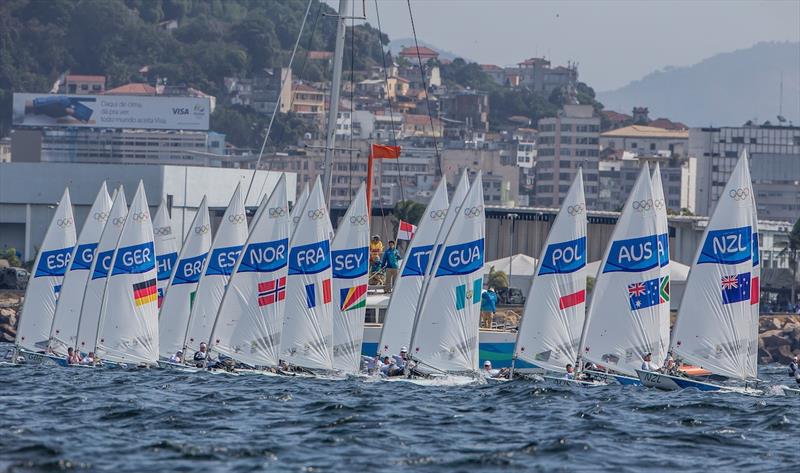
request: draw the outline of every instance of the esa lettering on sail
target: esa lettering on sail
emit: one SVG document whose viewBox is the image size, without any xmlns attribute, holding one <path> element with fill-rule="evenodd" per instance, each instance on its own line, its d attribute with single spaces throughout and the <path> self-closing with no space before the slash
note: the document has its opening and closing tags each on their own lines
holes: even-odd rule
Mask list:
<svg viewBox="0 0 800 473">
<path fill-rule="evenodd" d="M 441 261 L 436 273 L 436 277 L 454 275 L 466 275 L 482 269 L 484 262 L 484 238 L 470 242 L 446 247 L 442 256 Z"/>
<path fill-rule="evenodd" d="M 699 264 L 738 264 L 752 259 L 752 230 L 750 226 L 710 231 L 709 231 L 697 262 Z"/>
<path fill-rule="evenodd" d="M 544 256 L 540 270 L 538 275 L 557 274 L 565 274 L 574 272 L 579 270 L 586 265 L 586 237 L 582 237 L 577 239 L 563 242 L 555 243 L 548 246 Z"/>
<path fill-rule="evenodd" d="M 659 247 L 657 235 L 649 235 L 642 237 L 614 241 L 609 252 L 605 267 L 603 269 L 603 273 L 618 272 L 641 272 L 659 266 Z"/>
<path fill-rule="evenodd" d="M 70 247 L 43 252 L 39 260 L 34 276 L 36 278 L 46 276 L 63 276 L 65 273 L 70 261 L 74 247 Z"/>
</svg>

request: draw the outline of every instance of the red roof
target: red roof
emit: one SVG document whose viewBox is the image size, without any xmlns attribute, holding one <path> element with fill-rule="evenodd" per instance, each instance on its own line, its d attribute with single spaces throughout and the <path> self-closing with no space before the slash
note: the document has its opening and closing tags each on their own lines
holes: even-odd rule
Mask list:
<svg viewBox="0 0 800 473">
<path fill-rule="evenodd" d="M 501 71 L 504 70 L 500 67 L 496 65 L 490 64 L 481 64 L 480 66 L 483 71 Z"/>
<path fill-rule="evenodd" d="M 399 54 L 402 57 L 412 57 L 416 58 L 418 55 L 425 59 L 433 59 L 438 58 L 439 54 L 435 51 L 426 47 L 422 46 L 418 48 L 414 47 L 408 47 L 403 49 Z"/>
<path fill-rule="evenodd" d="M 652 121 L 647 126 L 662 128 L 669 130 L 687 130 L 688 126 L 680 122 L 674 122 L 666 118 L 659 118 Z"/>
<path fill-rule="evenodd" d="M 403 114 L 405 124 L 413 125 L 430 126 L 431 122 L 431 118 L 427 115 L 413 114 Z M 440 126 L 441 122 L 438 118 L 433 118 L 433 122 L 435 126 Z"/>
<path fill-rule="evenodd" d="M 605 110 L 601 112 L 606 118 L 612 122 L 617 123 L 632 120 L 632 116 L 614 111 L 610 110 Z"/>
<path fill-rule="evenodd" d="M 67 75 L 65 79 L 69 82 L 101 82 L 105 83 L 106 77 L 101 75 Z"/>
<path fill-rule="evenodd" d="M 323 93 L 321 91 L 315 88 L 303 83 L 298 83 L 300 84 L 294 84 L 292 88 L 296 91 L 309 92 Z"/>
<path fill-rule="evenodd" d="M 105 95 L 156 95 L 156 89 L 148 84 L 140 83 L 130 83 L 105 91 Z"/>
<path fill-rule="evenodd" d="M 314 60 L 318 60 L 331 59 L 333 56 L 333 52 L 327 51 L 309 51 L 308 54 L 308 59 Z"/>
</svg>

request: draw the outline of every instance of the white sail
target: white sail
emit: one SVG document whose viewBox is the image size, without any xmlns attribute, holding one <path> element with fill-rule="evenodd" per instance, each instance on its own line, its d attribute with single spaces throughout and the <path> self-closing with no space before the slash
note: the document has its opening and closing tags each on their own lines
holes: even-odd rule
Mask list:
<svg viewBox="0 0 800 473">
<path fill-rule="evenodd" d="M 34 263 L 33 272 L 26 290 L 22 312 L 17 331 L 16 343 L 18 347 L 32 351 L 45 351 L 48 345 L 51 326 L 63 280 L 76 246 L 76 232 L 69 190 L 65 189 L 64 193 L 54 213 Z"/>
<path fill-rule="evenodd" d="M 108 218 L 112 203 L 107 191 L 106 183 L 103 182 L 85 221 L 78 238 L 77 245 L 68 270 L 64 277 L 50 335 L 50 346 L 57 355 L 66 355 L 68 348 L 76 346 L 77 339 L 78 323 L 85 290 L 89 279 L 92 264 L 103 229 Z"/>
<path fill-rule="evenodd" d="M 98 327 L 100 319 L 101 306 L 106 284 L 106 278 L 111 267 L 113 256 L 128 210 L 123 187 L 121 185 L 114 194 L 112 206 L 107 220 L 100 238 L 90 272 L 90 276 L 85 289 L 78 322 L 77 341 L 76 347 L 78 351 L 85 354 L 95 351 Z"/>
<path fill-rule="evenodd" d="M 752 258 L 751 293 L 751 315 L 752 319 L 750 325 L 751 329 L 750 338 L 753 340 L 758 340 L 759 328 L 760 304 L 760 284 L 761 280 L 760 276 L 761 272 L 760 259 L 760 249 L 758 228 L 757 205 L 756 205 L 754 192 L 751 192 L 753 215 Z M 754 370 L 757 372 L 757 365 Z"/>
<path fill-rule="evenodd" d="M 196 295 L 197 288 L 212 242 L 211 222 L 205 195 L 190 226 L 179 255 L 178 260 L 163 301 L 159 316 L 159 350 L 161 357 L 168 358 L 175 354 L 178 350 L 182 350 L 191 311 Z"/>
<path fill-rule="evenodd" d="M 331 244 L 333 300 L 333 361 L 334 369 L 346 373 L 359 373 L 360 367 L 366 307 L 369 261 L 369 242 L 370 234 L 365 184 L 362 183 L 353 201 L 338 226 L 336 234 Z"/>
<path fill-rule="evenodd" d="M 378 350 L 379 356 L 399 354 L 402 347 L 410 344 L 412 328 L 425 276 L 430 266 L 434 247 L 448 212 L 447 182 L 444 176 L 426 208 L 415 233 L 406 251 L 389 303 L 381 332 Z M 469 186 L 465 173 L 460 180 L 454 195 L 454 201 L 463 201 Z M 455 205 L 451 221 L 455 214 Z"/>
<path fill-rule="evenodd" d="M 475 372 L 478 368 L 479 348 L 478 338 L 480 315 L 480 305 L 483 282 L 485 235 L 485 220 L 482 177 L 480 171 L 471 186 L 442 244 L 444 249 L 438 254 L 433 268 L 430 282 L 419 311 L 412 336 L 411 352 L 415 360 L 421 361 L 422 367 L 447 372 Z M 451 207 L 459 204 L 454 199 Z"/>
<path fill-rule="evenodd" d="M 583 356 L 588 360 L 627 375 L 636 376 L 635 370 L 640 368 L 645 354 L 652 353 L 653 363 L 661 364 L 666 357 L 667 347 L 662 338 L 662 325 L 660 305 L 668 305 L 668 301 L 661 296 L 662 285 L 668 282 L 661 274 L 661 265 L 666 263 L 666 257 L 659 242 L 658 216 L 655 210 L 649 166 L 645 163 L 616 224 L 601 264 L 601 272 L 596 280 L 584 330 Z"/>
<path fill-rule="evenodd" d="M 288 238 L 290 225 L 285 174 L 281 175 L 276 187 L 252 222 L 250 234 L 234 271 L 222 302 L 212 334 L 210 348 L 252 366 L 278 366 L 280 341 L 285 303 L 288 254 L 289 248 Z"/>
<path fill-rule="evenodd" d="M 136 363 L 155 364 L 158 359 L 158 307 L 157 274 L 153 227 L 143 183 L 140 181 L 122 230 L 113 256 L 111 272 L 107 278 L 98 332 L 96 353 L 99 358 L 122 363 Z"/>
<path fill-rule="evenodd" d="M 516 359 L 552 371 L 564 371 L 567 364 L 575 362 L 585 317 L 587 248 L 586 243 L 587 218 L 582 173 L 580 168 L 552 226 L 539 260 L 539 265 L 533 279 L 520 325 L 514 355 Z M 523 363 L 517 363 L 521 367 L 525 367 Z"/>
<path fill-rule="evenodd" d="M 669 232 L 667 212 L 667 201 L 664 194 L 659 163 L 657 163 L 651 177 L 653 197 L 653 205 L 655 209 L 658 240 L 659 264 L 659 278 L 661 282 L 659 289 L 658 321 L 660 346 L 668 347 L 670 342 L 671 308 L 670 297 L 671 273 L 669 243 Z M 661 366 L 668 353 L 658 358 L 654 352 L 652 356 L 652 362 Z"/>
<path fill-rule="evenodd" d="M 703 367 L 717 374 L 739 379 L 755 378 L 757 374 L 757 320 L 752 306 L 758 303 L 758 290 L 753 288 L 752 280 L 759 275 L 753 271 L 755 212 L 747 154 L 743 153 L 734 169 L 709 221 L 689 274 L 672 338 L 672 349 L 683 362 Z"/>
<path fill-rule="evenodd" d="M 299 221 L 300 220 L 300 216 L 306 204 L 309 197 L 309 188 L 308 184 L 305 184 L 303 190 L 300 195 L 296 200 L 292 208 L 290 215 L 290 240 L 293 235 Z"/>
<path fill-rule="evenodd" d="M 248 226 L 241 191 L 241 183 L 234 192 L 229 205 L 224 214 L 214 239 L 210 254 L 198 284 L 196 297 L 191 312 L 187 331 L 184 343 L 184 355 L 188 358 L 199 349 L 200 343 L 209 341 L 214 322 L 227 285 L 237 260 L 248 237 Z"/>
<path fill-rule="evenodd" d="M 332 229 L 323 194 L 321 182 L 318 178 L 301 214 L 296 216 L 300 217 L 291 240 L 290 249 L 285 313 L 283 331 L 281 339 L 281 358 L 292 365 L 313 369 L 333 370 L 332 331 L 333 333 L 330 239 Z"/>
<path fill-rule="evenodd" d="M 164 296 L 170 281 L 177 259 L 180 246 L 180 239 L 175 233 L 171 218 L 165 200 L 163 198 L 152 222 L 155 241 L 155 249 L 157 268 L 158 308 L 162 306 Z"/>
</svg>

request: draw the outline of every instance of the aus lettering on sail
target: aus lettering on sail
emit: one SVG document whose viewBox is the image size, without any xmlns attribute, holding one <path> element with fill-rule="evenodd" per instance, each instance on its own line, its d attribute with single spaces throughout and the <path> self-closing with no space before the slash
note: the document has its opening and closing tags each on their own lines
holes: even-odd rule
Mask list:
<svg viewBox="0 0 800 473">
<path fill-rule="evenodd" d="M 484 262 L 484 239 L 483 238 L 470 242 L 446 247 L 442 256 L 441 261 L 436 273 L 436 277 L 454 275 L 463 275 L 470 274 L 483 268 Z"/>
<path fill-rule="evenodd" d="M 287 265 L 288 257 L 288 238 L 269 242 L 254 243 L 247 246 L 241 263 L 237 272 L 273 272 Z"/>
<path fill-rule="evenodd" d="M 177 266 L 176 272 L 171 285 L 176 285 L 194 283 L 198 282 L 202 273 L 203 266 L 208 253 L 204 253 L 204 254 L 189 258 L 182 259 Z"/>
<path fill-rule="evenodd" d="M 241 254 L 242 246 L 232 246 L 228 247 L 218 248 L 212 252 L 205 275 L 220 275 L 229 276 L 232 272 L 237 260 Z"/>
<path fill-rule="evenodd" d="M 641 272 L 659 266 L 664 259 L 668 257 L 663 242 L 659 242 L 660 238 L 656 235 L 650 235 L 643 237 L 613 241 L 603 273 L 618 272 Z"/>
<path fill-rule="evenodd" d="M 549 245 L 547 249 L 539 271 L 539 275 L 556 274 L 565 274 L 574 272 L 579 270 L 586 265 L 586 237 L 582 237 L 577 239 L 569 241 L 556 243 Z"/>
<path fill-rule="evenodd" d="M 737 264 L 750 260 L 753 254 L 752 245 L 752 230 L 750 226 L 735 228 L 709 231 L 697 262 L 699 264 Z"/>
<path fill-rule="evenodd" d="M 302 274 L 315 274 L 323 271 L 331 266 L 330 259 L 330 243 L 327 239 L 318 242 L 291 248 L 289 262 L 289 275 Z"/>
<path fill-rule="evenodd" d="M 50 276 L 63 276 L 65 273 L 72 257 L 74 247 L 70 247 L 43 252 L 38 265 L 34 274 L 34 277 Z"/>
<path fill-rule="evenodd" d="M 333 269 L 333 277 L 343 279 L 347 278 L 350 279 L 359 277 L 365 275 L 368 269 L 368 263 L 369 247 L 364 247 L 332 251 Z"/>
<path fill-rule="evenodd" d="M 112 275 L 125 274 L 137 274 L 146 272 L 151 270 L 155 267 L 154 250 L 154 243 L 151 241 L 145 243 L 122 248 L 118 250 L 113 270 Z"/>
</svg>

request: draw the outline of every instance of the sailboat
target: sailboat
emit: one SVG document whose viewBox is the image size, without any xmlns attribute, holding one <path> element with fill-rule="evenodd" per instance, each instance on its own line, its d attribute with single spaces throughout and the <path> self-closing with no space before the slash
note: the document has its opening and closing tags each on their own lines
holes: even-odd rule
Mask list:
<svg viewBox="0 0 800 473">
<path fill-rule="evenodd" d="M 414 366 L 412 372 L 433 377 L 444 375 L 455 381 L 458 375 L 467 375 L 460 380 L 469 382 L 483 378 L 478 375 L 479 350 L 478 339 L 481 295 L 483 284 L 485 237 L 485 220 L 482 177 L 479 171 L 442 242 L 442 250 L 437 253 L 431 272 L 427 289 L 420 304 L 412 332 L 411 355 Z M 459 204 L 454 200 L 451 207 Z"/>
<path fill-rule="evenodd" d="M 99 242 L 92 265 L 81 305 L 77 334 L 76 350 L 85 355 L 95 352 L 98 326 L 100 319 L 101 309 L 107 275 L 112 266 L 113 256 L 128 210 L 123 187 L 121 185 L 116 191 L 112 199 L 113 203 Z"/>
<path fill-rule="evenodd" d="M 585 318 L 587 245 L 586 247 L 587 216 L 583 185 L 582 170 L 579 169 L 557 215 L 539 259 L 540 264 L 533 278 L 518 331 L 512 363 L 512 373 L 555 372 L 564 375 L 567 364 L 575 363 L 580 338 Z"/>
<path fill-rule="evenodd" d="M 152 222 L 155 241 L 155 249 L 157 268 L 157 273 L 158 307 L 162 307 L 162 302 L 177 261 L 180 242 L 179 238 L 175 235 L 171 217 L 164 198 L 162 201 L 157 210 Z"/>
<path fill-rule="evenodd" d="M 156 259 L 153 228 L 143 183 L 140 181 L 112 257 L 113 264 L 107 277 L 101 310 L 100 324 L 97 330 L 96 357 L 120 364 L 130 364 L 155 365 L 158 359 L 158 300 Z"/>
<path fill-rule="evenodd" d="M 665 225 L 659 224 L 659 209 L 664 207 L 663 198 L 655 200 L 649 166 L 645 163 L 615 227 L 601 265 L 601 271 L 596 280 L 580 346 L 577 370 L 582 369 L 581 357 L 609 370 L 613 378 L 624 384 L 637 384 L 636 369 L 640 368 L 646 354 L 651 354 L 653 364 L 661 366 L 667 357 L 669 322 L 669 299 L 668 294 L 669 272 Z"/>
<path fill-rule="evenodd" d="M 39 252 L 36 257 L 33 268 L 33 274 L 28 284 L 24 298 L 25 302 L 16 335 L 14 362 L 20 354 L 28 361 L 37 362 L 46 362 L 50 357 L 37 355 L 37 351 L 44 353 L 48 346 L 50 331 L 57 302 L 64 278 L 76 245 L 76 233 L 72 207 L 68 187 L 64 192 L 49 225 Z"/>
<path fill-rule="evenodd" d="M 705 391 L 730 390 L 750 392 L 749 382 L 757 380 L 758 315 L 754 307 L 758 305 L 760 292 L 759 287 L 757 239 L 757 222 L 747 154 L 743 151 L 707 225 L 688 277 L 685 291 L 673 330 L 670 349 L 678 362 L 698 366 L 712 373 L 706 380 L 642 370 L 636 370 L 643 385 L 665 389 L 680 389 L 692 387 Z M 719 379 L 738 381 L 738 385 L 720 383 Z"/>
<path fill-rule="evenodd" d="M 252 221 L 250 234 L 228 284 L 211 335 L 209 349 L 252 367 L 278 367 L 279 353 L 286 293 L 287 264 L 289 249 L 288 235 L 290 225 L 285 174 L 281 176 L 272 193 Z"/>
<path fill-rule="evenodd" d="M 191 310 L 188 324 L 183 344 L 183 353 L 185 358 L 189 358 L 198 350 L 201 343 L 208 343 L 216 316 L 231 274 L 248 236 L 248 225 L 241 193 L 241 183 L 236 188 L 221 221 L 213 242 L 210 253 L 197 286 L 197 294 Z"/>
<path fill-rule="evenodd" d="M 211 225 L 206 196 L 204 196 L 190 226 L 183 245 L 178 256 L 176 266 L 167 288 L 159 314 L 159 351 L 161 359 L 168 359 L 182 349 L 191 311 L 196 295 L 197 288 L 212 242 Z"/>
<path fill-rule="evenodd" d="M 338 226 L 336 234 L 331 244 L 333 307 L 333 367 L 336 371 L 347 374 L 357 374 L 360 370 L 366 306 L 369 262 L 369 246 L 370 232 L 365 183 L 362 183 L 353 201 Z"/>
<path fill-rule="evenodd" d="M 333 232 L 325 202 L 321 182 L 318 177 L 302 211 L 295 208 L 294 216 L 299 218 L 290 242 L 284 323 L 281 339 L 281 358 L 294 368 L 314 374 L 325 374 L 333 371 L 333 325 L 330 239 Z"/>
<path fill-rule="evenodd" d="M 449 210 L 446 178 L 443 176 L 420 221 L 417 229 L 406 251 L 389 303 L 381 331 L 377 354 L 381 357 L 399 354 L 401 349 L 410 345 L 412 329 L 425 277 L 429 271 L 437 241 Z M 453 207 L 452 214 L 449 219 L 450 225 L 455 217 L 456 209 L 466 195 L 469 185 L 465 172 L 459 181 L 453 200 L 460 202 Z"/>
<path fill-rule="evenodd" d="M 104 181 L 89 211 L 77 241 L 77 245 L 70 263 L 69 269 L 65 274 L 54 316 L 50 334 L 49 348 L 57 355 L 66 356 L 69 347 L 76 347 L 79 316 L 85 290 L 88 282 L 91 268 L 102 232 L 108 218 L 112 203 Z"/>
<path fill-rule="evenodd" d="M 292 208 L 290 215 L 290 240 L 293 235 L 296 228 L 300 220 L 300 215 L 307 202 L 309 195 L 309 187 L 306 182 L 300 195 L 296 200 Z"/>
</svg>

